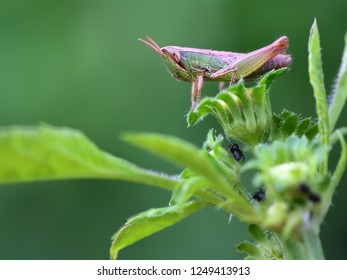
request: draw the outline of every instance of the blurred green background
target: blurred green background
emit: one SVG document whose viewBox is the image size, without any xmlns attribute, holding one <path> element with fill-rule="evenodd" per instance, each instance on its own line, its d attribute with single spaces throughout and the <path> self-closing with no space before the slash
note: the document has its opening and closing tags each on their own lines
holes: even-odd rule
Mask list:
<svg viewBox="0 0 347 280">
<path fill-rule="evenodd" d="M 0 126 L 8 126 L 18 124 L 33 125 L 43 122 L 55 125 L 72 127 L 84 131 L 100 148 L 145 167 L 175 174 L 180 169 L 120 141 L 119 136 L 122 131 L 151 131 L 175 135 L 201 146 L 209 127 L 215 127 L 221 132 L 217 123 L 211 118 L 192 128 L 187 128 L 184 116 L 190 107 L 190 84 L 177 81 L 167 73 L 158 55 L 137 41 L 137 37 L 151 36 L 162 46 L 171 45 L 246 52 L 265 46 L 282 35 L 288 35 L 291 44 L 289 51 L 294 57 L 291 70 L 278 79 L 272 88 L 271 95 L 274 111 L 279 112 L 284 108 L 298 112 L 305 116 L 314 115 L 314 100 L 307 73 L 307 45 L 309 30 L 314 18 L 317 17 L 320 31 L 326 84 L 329 92 L 338 69 L 344 44 L 344 35 L 347 30 L 347 0 L 315 1 L 225 1 L 196 0 L 192 1 L 68 0 L 53 1 L 41 0 L 0 0 Z M 109 259 L 110 236 L 131 216 L 149 208 L 166 206 L 171 193 L 145 186 L 116 181 L 86 180 L 67 181 L 0 186 L 0 259 Z M 120 253 L 120 259 L 236 259 L 244 257 L 235 251 L 234 246 L 246 238 L 246 227 L 235 219 L 228 224 L 228 214 L 211 207 L 193 215 L 180 223 L 131 246 Z M 327 259 L 347 259 L 347 252 L 344 247 L 347 232 L 346 219 L 347 203 L 346 174 L 334 200 L 334 204 L 322 227 L 321 236 Z M 217 91 L 217 83 L 206 83 L 202 95 L 214 95 Z M 346 125 L 346 109 L 339 123 Z M 336 150 L 332 164 L 340 152 Z"/>
</svg>

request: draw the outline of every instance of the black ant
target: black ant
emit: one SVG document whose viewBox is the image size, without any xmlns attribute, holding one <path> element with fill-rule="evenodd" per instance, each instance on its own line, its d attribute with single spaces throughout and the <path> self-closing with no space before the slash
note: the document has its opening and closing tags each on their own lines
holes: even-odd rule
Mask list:
<svg viewBox="0 0 347 280">
<path fill-rule="evenodd" d="M 242 162 L 244 161 L 245 157 L 237 144 L 231 144 L 227 147 L 228 149 L 233 155 L 236 161 L 238 161 L 242 160 Z"/>
<path fill-rule="evenodd" d="M 264 200 L 266 196 L 265 190 L 263 189 L 261 189 L 253 193 L 252 198 L 258 202 L 260 202 Z"/>
</svg>

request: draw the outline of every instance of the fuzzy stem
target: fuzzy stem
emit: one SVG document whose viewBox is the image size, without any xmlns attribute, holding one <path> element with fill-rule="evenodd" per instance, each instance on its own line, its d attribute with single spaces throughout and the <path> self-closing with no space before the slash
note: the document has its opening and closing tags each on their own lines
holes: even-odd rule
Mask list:
<svg viewBox="0 0 347 280">
<path fill-rule="evenodd" d="M 282 247 L 282 250 L 284 255 L 284 259 L 289 260 L 302 260 L 306 259 L 305 256 L 304 249 L 302 243 L 288 239 L 279 239 L 281 243 Z"/>
<path fill-rule="evenodd" d="M 304 245 L 303 243 L 306 253 L 307 260 L 308 259 L 315 260 L 324 260 L 325 258 L 323 250 L 319 236 L 318 232 L 317 232 L 313 230 L 309 230 L 304 234 L 303 239 Z"/>
<path fill-rule="evenodd" d="M 319 236 L 317 232 L 313 230 L 308 230 L 303 236 L 303 241 L 296 241 L 289 239 L 281 239 L 278 235 L 277 238 L 278 242 L 280 242 L 284 256 L 285 260 L 324 260 L 325 258 Z"/>
</svg>

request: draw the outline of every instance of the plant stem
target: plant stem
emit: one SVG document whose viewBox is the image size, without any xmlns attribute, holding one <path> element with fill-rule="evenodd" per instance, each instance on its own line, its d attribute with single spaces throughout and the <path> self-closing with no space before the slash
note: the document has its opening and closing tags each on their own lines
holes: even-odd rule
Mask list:
<svg viewBox="0 0 347 280">
<path fill-rule="evenodd" d="M 282 248 L 284 256 L 284 259 L 289 260 L 302 260 L 306 259 L 305 256 L 303 245 L 301 242 L 294 241 L 289 239 L 282 239 L 278 238 L 281 244 L 282 244 Z"/>
<path fill-rule="evenodd" d="M 325 258 L 321 243 L 318 232 L 317 232 L 313 230 L 310 230 L 305 233 L 303 237 L 304 241 L 304 245 L 307 257 L 307 259 L 324 260 Z"/>
<path fill-rule="evenodd" d="M 321 244 L 319 236 L 317 232 L 313 230 L 308 230 L 303 236 L 303 241 L 296 241 L 289 239 L 282 239 L 277 236 L 277 240 L 282 243 L 282 248 L 285 259 L 290 260 L 324 260 L 325 258 Z"/>
</svg>

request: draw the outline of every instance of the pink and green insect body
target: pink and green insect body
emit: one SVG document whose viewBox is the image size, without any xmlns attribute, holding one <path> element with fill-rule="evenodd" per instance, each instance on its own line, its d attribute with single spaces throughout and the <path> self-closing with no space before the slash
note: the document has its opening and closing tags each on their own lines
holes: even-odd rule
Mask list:
<svg viewBox="0 0 347 280">
<path fill-rule="evenodd" d="M 192 82 L 192 93 L 191 97 L 193 110 L 200 102 L 203 80 L 226 82 L 233 84 L 243 77 L 246 81 L 256 79 L 270 70 L 282 68 L 288 66 L 291 62 L 291 56 L 284 53 L 289 46 L 288 37 L 282 36 L 271 44 L 255 51 L 248 53 L 240 53 L 180 47 L 174 46 L 169 46 L 161 48 L 149 37 L 147 37 L 148 42 L 142 39 L 138 39 L 143 43 L 155 50 L 162 58 L 166 66 L 176 79 L 183 81 Z"/>
</svg>

